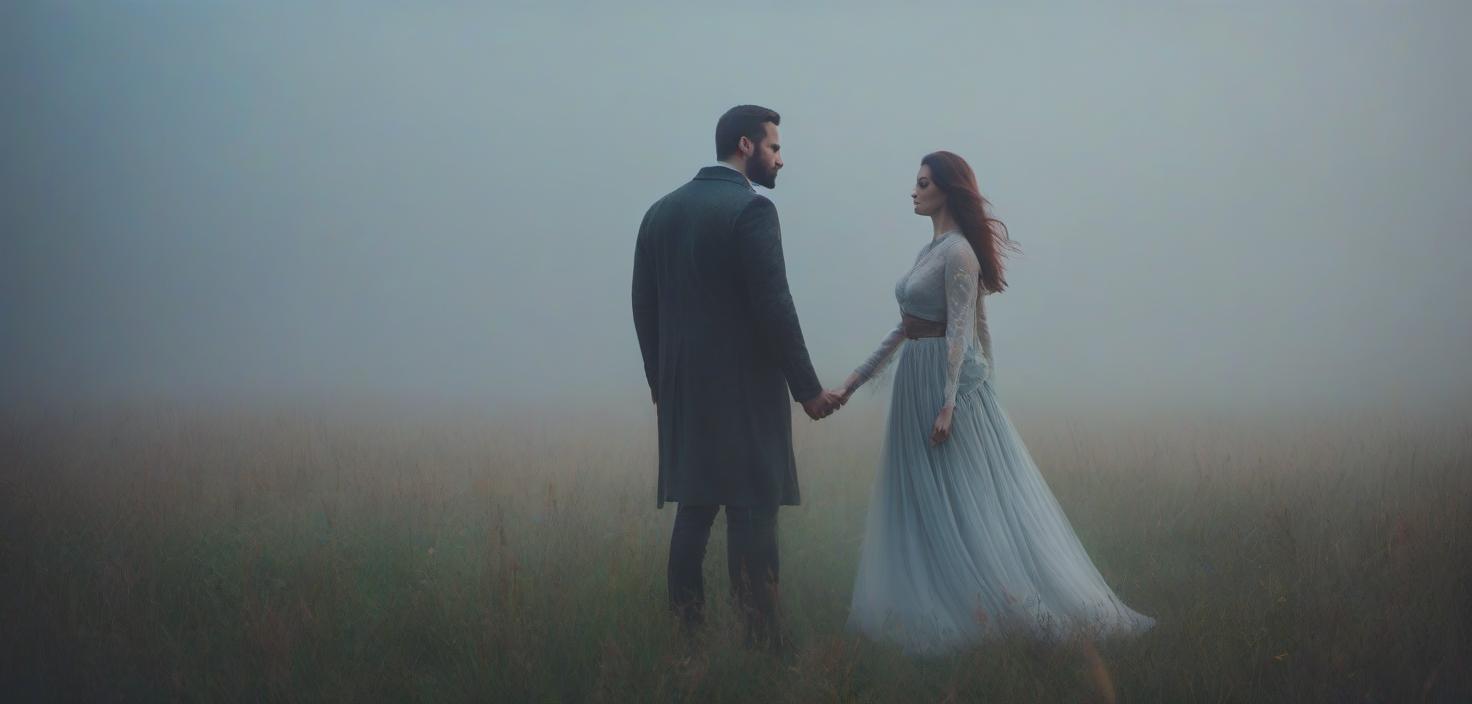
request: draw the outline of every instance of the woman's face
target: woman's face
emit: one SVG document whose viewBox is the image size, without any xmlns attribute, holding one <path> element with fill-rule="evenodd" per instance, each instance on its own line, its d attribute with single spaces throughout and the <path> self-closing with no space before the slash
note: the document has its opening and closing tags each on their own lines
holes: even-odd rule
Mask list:
<svg viewBox="0 0 1472 704">
<path fill-rule="evenodd" d="M 915 214 L 923 216 L 932 216 L 938 214 L 945 208 L 946 200 L 946 195 L 932 180 L 929 165 L 922 165 L 919 170 L 914 189 L 911 194 Z"/>
</svg>

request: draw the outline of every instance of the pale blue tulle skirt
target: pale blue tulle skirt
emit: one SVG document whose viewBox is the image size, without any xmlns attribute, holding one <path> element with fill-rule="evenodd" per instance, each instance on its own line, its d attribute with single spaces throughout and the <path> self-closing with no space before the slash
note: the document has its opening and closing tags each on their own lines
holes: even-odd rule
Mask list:
<svg viewBox="0 0 1472 704">
<path fill-rule="evenodd" d="M 1006 414 L 998 404 L 980 356 L 964 363 L 949 440 L 931 448 L 928 435 L 944 400 L 946 343 L 943 337 L 907 341 L 898 352 L 881 466 L 873 487 L 847 629 L 877 640 L 895 643 L 911 654 L 944 654 L 1006 632 L 1021 631 L 1046 641 L 1077 637 L 1097 638 L 1138 633 L 1153 627 L 1155 620 L 1125 607 L 1096 569 Z"/>
</svg>

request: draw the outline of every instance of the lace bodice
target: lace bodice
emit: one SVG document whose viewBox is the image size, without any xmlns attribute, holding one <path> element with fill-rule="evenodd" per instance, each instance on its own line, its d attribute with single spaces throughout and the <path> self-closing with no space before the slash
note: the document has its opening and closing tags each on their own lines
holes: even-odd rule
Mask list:
<svg viewBox="0 0 1472 704">
<path fill-rule="evenodd" d="M 983 300 L 985 291 L 979 285 L 979 264 L 969 243 L 960 232 L 950 232 L 926 244 L 920 251 L 913 266 L 896 282 L 895 293 L 901 313 L 928 320 L 946 323 L 947 367 L 945 405 L 954 405 L 962 365 L 969 357 L 980 356 L 989 370 L 991 363 L 990 339 L 986 326 Z M 898 324 L 883 340 L 877 350 L 855 371 L 858 387 L 883 370 L 905 338 L 902 325 Z"/>
</svg>

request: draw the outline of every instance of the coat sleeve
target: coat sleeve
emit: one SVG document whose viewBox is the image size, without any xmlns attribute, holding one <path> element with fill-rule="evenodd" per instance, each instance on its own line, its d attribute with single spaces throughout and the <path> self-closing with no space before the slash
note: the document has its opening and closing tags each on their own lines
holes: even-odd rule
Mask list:
<svg viewBox="0 0 1472 704">
<path fill-rule="evenodd" d="M 649 224 L 654 208 L 651 208 L 641 223 L 635 250 L 632 287 L 632 309 L 637 338 L 643 360 L 644 369 L 653 400 L 657 403 L 659 395 L 658 383 L 659 373 L 659 321 L 657 272 L 653 249 L 649 234 Z"/>
<path fill-rule="evenodd" d="M 823 390 L 811 363 L 787 281 L 779 222 L 775 206 L 766 197 L 756 196 L 743 210 L 737 218 L 733 235 L 744 290 L 762 337 L 771 344 L 779 359 L 793 399 L 800 402 L 815 398 Z"/>
</svg>

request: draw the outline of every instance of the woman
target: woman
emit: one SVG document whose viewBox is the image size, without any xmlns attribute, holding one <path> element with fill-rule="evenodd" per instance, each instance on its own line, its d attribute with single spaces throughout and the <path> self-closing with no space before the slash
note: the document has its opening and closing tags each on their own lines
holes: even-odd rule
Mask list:
<svg viewBox="0 0 1472 704">
<path fill-rule="evenodd" d="M 873 488 L 848 629 L 900 645 L 909 653 L 944 653 L 1005 630 L 1022 630 L 1043 639 L 1133 633 L 1149 629 L 1155 621 L 1123 605 L 1093 565 L 989 385 L 991 354 L 982 297 L 1005 288 L 999 249 L 1012 246 L 1000 222 L 990 217 L 970 166 L 958 155 L 942 151 L 924 156 L 912 195 L 915 213 L 932 219 L 934 236 L 895 287 L 902 318 L 873 354 L 836 391 L 844 401 L 898 355 L 881 468 Z"/>
</svg>

